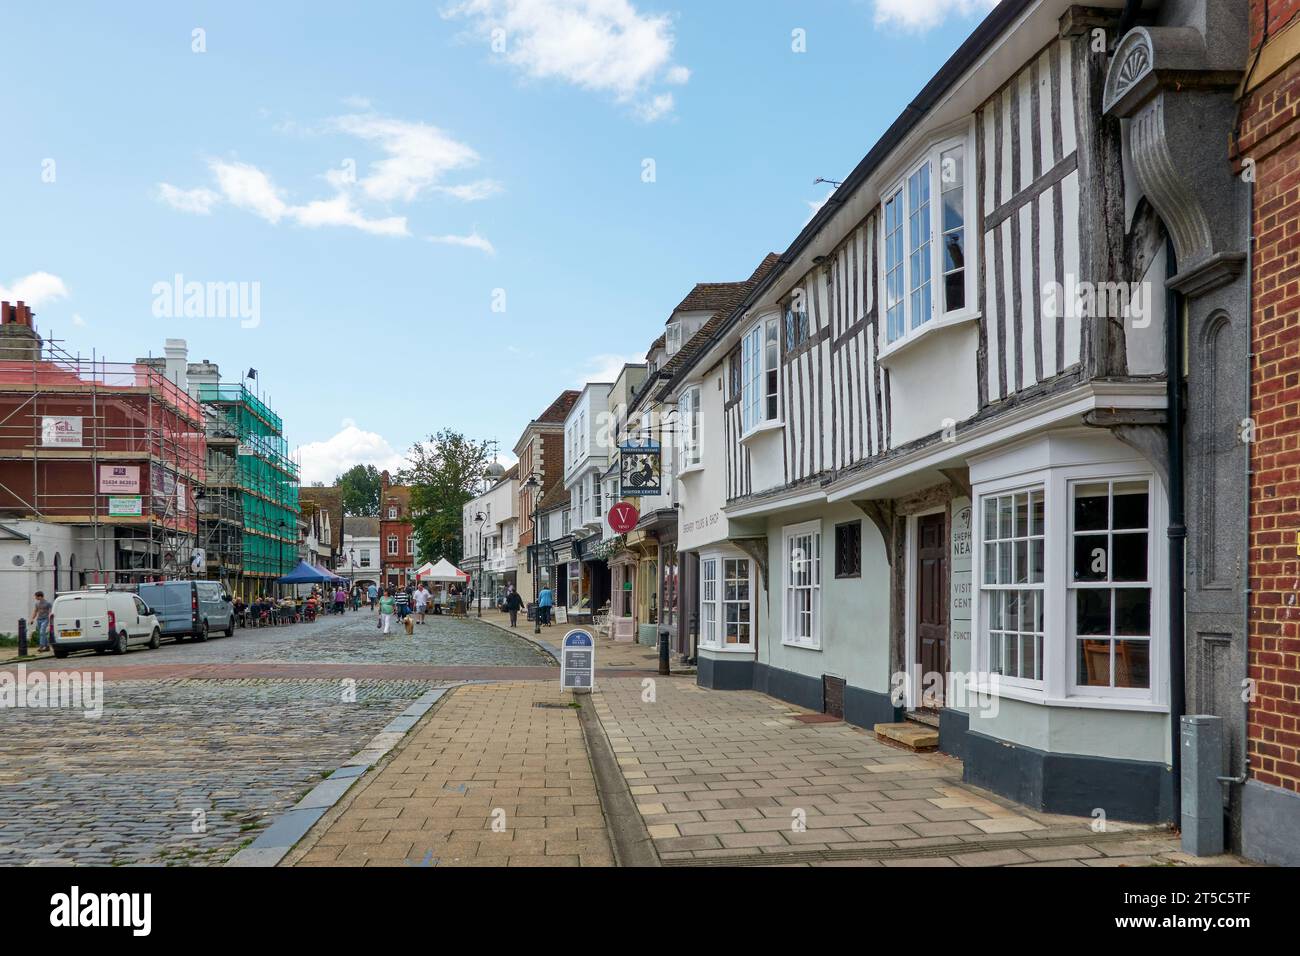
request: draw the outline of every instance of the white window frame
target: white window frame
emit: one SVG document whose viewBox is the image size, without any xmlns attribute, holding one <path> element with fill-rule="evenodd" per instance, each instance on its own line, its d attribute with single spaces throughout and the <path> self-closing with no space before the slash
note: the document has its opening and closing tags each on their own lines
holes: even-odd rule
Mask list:
<svg viewBox="0 0 1300 956">
<path fill-rule="evenodd" d="M 412 534 L 407 536 L 407 556 L 413 556 L 416 552 L 416 545 L 415 536 Z"/>
<path fill-rule="evenodd" d="M 764 317 L 747 329 L 741 338 L 741 396 L 742 438 L 765 427 L 780 426 L 780 369 L 781 315 L 778 313 Z M 767 381 L 769 375 L 774 376 L 775 388 L 769 388 Z M 773 400 L 773 410 L 768 414 L 769 400 Z"/>
<path fill-rule="evenodd" d="M 700 642 L 701 646 L 717 649 L 720 645 L 718 623 L 719 605 L 718 601 L 720 584 L 719 573 L 721 558 L 714 556 L 701 558 L 700 581 Z"/>
<path fill-rule="evenodd" d="M 1152 479 L 1149 475 L 1119 476 L 1070 478 L 1066 483 L 1067 537 L 1067 572 L 1073 569 L 1074 523 L 1074 490 L 1077 485 L 1107 483 L 1112 511 L 1114 486 L 1118 484 L 1146 482 L 1148 501 L 1147 526 L 1143 529 L 1127 529 L 1135 532 L 1142 531 L 1147 535 L 1147 577 L 1145 581 L 1117 582 L 1110 580 L 1114 556 L 1113 548 L 1108 549 L 1108 559 L 1112 564 L 1108 569 L 1106 582 L 1077 582 L 1067 573 L 1066 580 L 1067 641 L 1069 641 L 1071 690 L 1071 695 L 1115 699 L 1149 700 L 1154 688 L 1132 688 L 1086 685 L 1079 681 L 1077 649 L 1077 591 L 1093 589 L 1114 591 L 1122 588 L 1145 589 L 1151 593 L 1150 634 L 1144 637 L 1148 643 L 1149 683 L 1154 684 L 1156 668 L 1154 664 L 1158 643 L 1162 643 L 1158 622 L 1159 595 L 1153 582 L 1157 569 L 1152 565 L 1157 559 L 1153 518 L 1154 510 L 1154 491 Z M 1124 638 L 1113 633 L 1106 639 L 1113 643 Z M 1115 607 L 1112 599 L 1111 613 L 1113 630 Z M 1114 540 L 1109 525 L 1112 519 L 1108 518 L 1108 538 Z M 1112 649 L 1111 667 L 1114 680 L 1114 653 Z"/>
<path fill-rule="evenodd" d="M 398 517 L 398 508 L 394 505 L 389 505 L 387 511 L 387 520 L 396 520 Z"/>
<path fill-rule="evenodd" d="M 993 672 L 991 628 L 989 622 L 991 612 L 987 604 L 995 594 L 1000 597 L 1003 592 L 1035 592 L 1042 603 L 1044 625 L 1042 658 L 1039 662 L 1039 673 L 1046 673 L 1048 584 L 1045 564 L 1048 543 L 1047 510 L 1047 489 L 1043 483 L 1031 483 L 1019 487 L 981 496 L 978 511 L 972 508 L 972 523 L 978 521 L 979 548 L 985 549 L 989 541 L 985 536 L 984 511 L 988 503 L 1006 497 L 1014 498 L 1019 495 L 1027 496 L 1030 502 L 1029 527 L 1025 536 L 1027 559 L 1032 565 L 1034 536 L 1032 525 L 1032 494 L 1042 494 L 1044 502 L 1043 563 L 1040 581 L 1015 582 L 1015 553 L 1019 532 L 1013 526 L 1009 537 L 994 536 L 998 551 L 1007 544 L 1012 555 L 1012 581 L 994 584 L 985 583 L 985 562 L 981 560 L 981 575 L 974 583 L 981 594 L 984 616 L 979 622 L 979 630 L 984 641 L 985 661 L 988 671 Z M 1022 677 L 998 673 L 998 681 L 1029 688 L 1043 688 L 1044 678 Z M 1026 632 L 1022 626 L 1017 632 Z"/>
<path fill-rule="evenodd" d="M 1167 499 L 1159 478 L 1144 463 L 1126 460 L 1121 462 L 1050 467 L 977 484 L 973 494 L 973 530 L 975 537 L 972 560 L 972 598 L 973 664 L 983 677 L 989 674 L 987 620 L 983 587 L 984 536 L 982 519 L 983 499 L 1040 484 L 1045 488 L 1045 627 L 1043 680 L 1039 686 L 1028 686 L 1011 679 L 982 680 L 980 691 L 1046 705 L 1151 712 L 1168 712 L 1168 602 L 1160 597 L 1167 594 L 1167 539 L 1157 531 L 1167 525 Z M 1149 689 L 1078 687 L 1075 672 L 1077 664 L 1070 603 L 1076 590 L 1070 586 L 1070 550 L 1073 546 L 1072 486 L 1081 482 L 1148 480 L 1148 583 L 1152 593 Z"/>
<path fill-rule="evenodd" d="M 682 460 L 682 470 L 700 466 L 702 462 L 702 451 L 700 445 L 700 409 L 701 391 L 700 386 L 696 385 L 684 390 L 679 399 L 677 429 L 680 440 Z"/>
<path fill-rule="evenodd" d="M 821 569 L 824 544 L 821 520 L 815 520 L 782 527 L 782 645 L 821 651 L 821 606 L 822 596 Z M 809 555 L 802 560 L 812 562 L 808 570 L 811 584 L 795 584 L 796 569 L 791 555 L 792 540 L 810 535 L 812 545 Z M 810 594 L 810 608 L 811 616 L 809 634 L 801 637 L 796 635 L 795 620 L 796 611 L 792 598 L 794 590 L 808 590 Z"/>
<path fill-rule="evenodd" d="M 718 642 L 720 647 L 726 650 L 751 652 L 754 648 L 754 610 L 755 600 L 753 564 L 747 557 L 723 556 L 720 567 L 718 615 L 719 623 Z M 728 642 L 727 637 L 727 605 L 738 605 L 745 604 L 748 613 L 743 621 L 737 621 L 747 625 L 748 637 L 746 641 Z M 747 597 L 742 601 L 727 598 L 728 564 L 740 564 L 744 566 Z"/>
<path fill-rule="evenodd" d="M 667 356 L 671 356 L 680 350 L 682 342 L 682 328 L 680 323 L 676 322 L 670 322 L 667 326 L 665 334 L 665 351 Z"/>
<path fill-rule="evenodd" d="M 388 556 L 395 556 L 399 554 L 399 540 L 397 535 L 389 533 L 387 540 Z"/>
<path fill-rule="evenodd" d="M 975 221 L 977 180 L 974 159 L 973 127 L 968 123 L 960 133 L 935 140 L 922 153 L 915 155 L 889 187 L 883 190 L 877 212 L 880 253 L 877 264 L 883 318 L 879 343 L 883 355 L 913 341 L 931 330 L 977 317 L 980 313 L 976 301 L 980 229 Z M 943 154 L 955 148 L 962 149 L 963 269 L 963 305 L 956 309 L 946 309 L 942 242 L 943 230 Z M 912 250 L 908 235 L 911 213 L 908 191 L 909 180 L 928 164 L 928 249 L 930 308 L 928 315 L 914 316 L 911 299 L 915 277 L 912 273 Z M 901 220 L 902 260 L 896 265 L 902 269 L 902 333 L 891 337 L 889 325 L 889 296 L 888 279 L 892 263 L 887 243 L 892 231 L 886 229 L 886 208 L 895 198 L 901 198 Z"/>
</svg>

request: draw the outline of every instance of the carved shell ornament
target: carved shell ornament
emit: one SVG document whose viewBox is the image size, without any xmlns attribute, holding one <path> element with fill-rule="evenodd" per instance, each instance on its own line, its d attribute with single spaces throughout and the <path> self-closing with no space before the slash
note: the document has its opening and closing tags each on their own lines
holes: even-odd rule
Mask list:
<svg viewBox="0 0 1300 956">
<path fill-rule="evenodd" d="M 1116 97 L 1122 96 L 1141 76 L 1148 72 L 1151 66 L 1151 62 L 1149 50 L 1145 43 L 1138 43 L 1129 50 L 1120 64 L 1116 79 L 1114 93 Z"/>
<path fill-rule="evenodd" d="M 1104 110 L 1108 112 L 1153 69 L 1154 61 L 1150 39 L 1143 28 L 1135 28 L 1121 40 L 1107 74 Z"/>
</svg>

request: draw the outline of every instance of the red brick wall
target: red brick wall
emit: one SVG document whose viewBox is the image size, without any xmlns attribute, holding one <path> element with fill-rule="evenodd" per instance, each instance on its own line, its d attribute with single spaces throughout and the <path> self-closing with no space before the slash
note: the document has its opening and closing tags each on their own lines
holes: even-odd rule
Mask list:
<svg viewBox="0 0 1300 956">
<path fill-rule="evenodd" d="M 1254 229 L 1252 414 L 1256 427 L 1251 459 L 1249 672 L 1255 684 L 1255 699 L 1249 704 L 1248 753 L 1253 777 L 1264 783 L 1300 792 L 1300 145 L 1297 106 L 1300 102 L 1300 63 L 1299 59 L 1250 91 L 1243 102 L 1236 153 L 1254 162 Z M 1270 0 L 1267 35 L 1271 37 L 1300 13 L 1300 0 Z M 1264 36 L 1264 4 L 1255 0 L 1252 4 L 1252 42 L 1257 45 Z"/>
</svg>

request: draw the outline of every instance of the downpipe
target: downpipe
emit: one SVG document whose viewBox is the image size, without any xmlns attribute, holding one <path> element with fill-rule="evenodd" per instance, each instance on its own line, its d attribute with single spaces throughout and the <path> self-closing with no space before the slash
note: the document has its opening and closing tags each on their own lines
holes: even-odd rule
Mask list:
<svg viewBox="0 0 1300 956">
<path fill-rule="evenodd" d="M 1169 481 L 1169 517 L 1168 530 L 1170 702 L 1171 813 L 1176 826 L 1180 824 L 1182 812 L 1181 774 L 1181 719 L 1186 710 L 1185 671 L 1185 543 L 1186 539 L 1184 481 L 1183 297 L 1178 291 L 1167 287 L 1165 316 Z M 1166 237 L 1166 278 L 1177 275 L 1176 253 L 1171 239 Z"/>
</svg>

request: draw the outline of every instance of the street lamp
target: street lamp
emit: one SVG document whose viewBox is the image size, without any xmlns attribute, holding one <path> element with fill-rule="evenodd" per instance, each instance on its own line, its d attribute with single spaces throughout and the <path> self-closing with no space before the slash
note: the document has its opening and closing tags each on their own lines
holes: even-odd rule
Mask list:
<svg viewBox="0 0 1300 956">
<path fill-rule="evenodd" d="M 486 518 L 482 512 L 477 512 L 474 519 L 478 526 L 478 532 L 480 544 L 480 561 L 478 583 L 478 609 L 477 614 L 478 618 L 482 619 L 482 601 L 484 581 L 484 573 L 486 557 L 485 544 L 483 530 Z"/>
<path fill-rule="evenodd" d="M 539 509 L 541 497 L 541 482 L 537 473 L 530 473 L 523 486 L 534 494 L 533 525 L 533 570 L 534 592 L 534 614 L 535 634 L 540 635 L 541 631 L 539 607 L 538 608 L 540 575 L 540 530 Z"/>
</svg>

